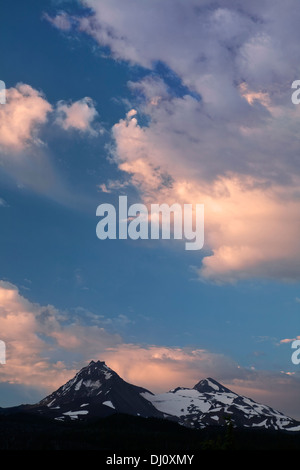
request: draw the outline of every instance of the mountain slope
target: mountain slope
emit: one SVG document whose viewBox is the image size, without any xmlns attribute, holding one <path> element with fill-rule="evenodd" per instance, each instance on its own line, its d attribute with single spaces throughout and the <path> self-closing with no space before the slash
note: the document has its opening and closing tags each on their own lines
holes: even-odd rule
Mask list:
<svg viewBox="0 0 300 470">
<path fill-rule="evenodd" d="M 107 366 L 105 362 L 97 361 L 98 362 L 91 361 L 90 364 L 80 370 L 72 379 L 55 391 L 34 405 L 23 405 L 6 410 L 4 413 L 13 412 L 29 412 L 56 419 L 62 421 L 77 420 L 81 421 L 104 417 L 117 413 L 123 413 L 136 416 L 161 418 L 165 416 L 152 405 L 153 404 L 141 395 L 146 392 L 150 397 L 152 393 L 145 389 L 125 382 L 119 375 Z"/>
<path fill-rule="evenodd" d="M 238 395 L 211 378 L 207 378 L 199 382 L 191 389 L 179 387 L 166 393 L 155 395 L 146 392 L 142 395 L 148 400 L 160 411 L 177 417 L 180 423 L 186 426 L 200 429 L 208 426 L 225 425 L 228 417 L 233 426 L 247 428 L 262 428 L 272 430 L 300 431 L 300 423 L 286 416 L 282 413 L 267 406 L 259 404 L 249 398 Z"/>
<path fill-rule="evenodd" d="M 57 414 L 56 419 L 65 420 L 69 417 L 71 419 L 102 417 L 118 412 L 133 415 L 145 417 L 163 417 L 163 414 L 153 406 L 150 402 L 141 395 L 146 392 L 150 397 L 152 393 L 145 389 L 128 383 L 122 379 L 119 375 L 107 366 L 105 362 L 97 361 L 98 362 L 91 361 L 89 365 L 80 370 L 71 380 L 50 395 L 39 402 L 38 407 L 48 407 L 48 414 Z"/>
</svg>

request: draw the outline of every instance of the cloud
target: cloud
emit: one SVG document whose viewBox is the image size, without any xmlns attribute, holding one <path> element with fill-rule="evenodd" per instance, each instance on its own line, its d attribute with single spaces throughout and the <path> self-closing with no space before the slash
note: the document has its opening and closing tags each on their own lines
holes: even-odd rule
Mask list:
<svg viewBox="0 0 300 470">
<path fill-rule="evenodd" d="M 300 336 L 296 336 L 296 337 L 291 339 L 289 338 L 284 339 L 280 340 L 280 344 L 283 344 L 292 342 L 296 340 L 300 340 Z"/>
<path fill-rule="evenodd" d="M 67 104 L 61 101 L 57 104 L 56 113 L 56 123 L 58 124 L 65 130 L 75 129 L 81 132 L 85 132 L 95 136 L 98 134 L 97 130 L 93 128 L 92 124 L 98 113 L 96 109 L 92 99 L 86 96 L 85 98 L 69 104 Z"/>
<path fill-rule="evenodd" d="M 43 93 L 24 83 L 19 83 L 7 90 L 7 99 L 6 104 L 0 106 L 0 162 L 3 175 L 7 175 L 21 188 L 25 187 L 65 204 L 74 204 L 74 195 L 55 167 L 53 156 L 51 152 L 51 138 L 55 135 L 52 131 L 59 126 L 62 133 L 77 131 L 81 138 L 95 137 L 103 133 L 102 126 L 94 121 L 98 115 L 94 102 L 88 97 L 72 102 L 66 103 L 62 101 L 52 104 L 47 100 Z M 76 204 L 87 204 L 87 198 L 81 196 L 81 202 L 77 200 Z M 45 128 L 47 124 L 48 140 L 44 142 Z"/>
<path fill-rule="evenodd" d="M 87 133 L 95 136 L 102 132 L 101 127 L 93 127 L 94 121 L 98 114 L 93 101 L 90 97 L 85 97 L 74 102 L 65 103 L 63 100 L 53 105 L 48 102 L 43 93 L 24 83 L 18 83 L 17 85 L 6 90 L 7 96 L 7 100 L 6 104 L 0 107 L 0 149 L 2 154 L 2 158 L 10 158 L 16 154 L 20 160 L 21 155 L 34 146 L 37 147 L 44 145 L 39 135 L 43 125 L 51 123 L 53 121 L 66 131 L 74 129 L 84 133 Z"/>
<path fill-rule="evenodd" d="M 51 24 L 58 29 L 64 31 L 69 31 L 72 27 L 72 22 L 70 17 L 66 12 L 62 11 L 52 17 L 46 13 L 44 13 L 43 17 Z"/>
<path fill-rule="evenodd" d="M 146 387 L 157 392 L 162 392 L 170 389 L 176 386 L 183 386 L 190 387 L 194 386 L 197 381 L 212 374 L 223 379 L 228 378 L 232 375 L 239 373 L 237 364 L 232 360 L 221 354 L 213 353 L 203 349 L 183 348 L 175 348 L 153 345 L 143 346 L 132 344 L 123 344 L 106 353 L 107 361 L 121 376 L 125 377 L 129 382 L 141 384 Z"/>
<path fill-rule="evenodd" d="M 60 312 L 51 305 L 45 306 L 32 303 L 22 296 L 13 284 L 1 280 L 0 285 L 0 310 L 1 338 L 7 345 L 7 351 L 6 366 L 1 369 L 1 381 L 20 384 L 28 386 L 47 389 L 59 386 L 75 372 L 76 361 L 82 361 L 96 356 L 107 347 L 111 347 L 121 342 L 121 338 L 116 334 L 110 334 L 97 324 L 92 324 L 88 327 L 75 315 L 70 316 L 67 312 Z"/>
<path fill-rule="evenodd" d="M 78 18 L 81 30 L 89 34 L 102 46 L 109 47 L 114 58 L 141 65 L 150 69 L 159 61 L 164 63 L 179 76 L 188 87 L 203 94 L 205 101 L 219 97 L 222 109 L 225 103 L 231 106 L 235 105 L 235 91 L 234 80 L 245 80 L 253 87 L 270 84 L 270 80 L 280 83 L 285 78 L 298 72 L 298 67 L 294 60 L 300 33 L 298 28 L 299 14 L 296 0 L 290 0 L 288 9 L 282 4 L 275 4 L 270 0 L 262 2 L 237 2 L 233 0 L 217 1 L 212 5 L 210 1 L 191 0 L 187 2 L 180 0 L 152 1 L 143 5 L 137 0 L 130 0 L 126 5 L 120 0 L 83 0 L 83 4 L 92 10 L 91 14 L 83 18 Z M 212 86 L 217 80 L 218 86 L 211 95 L 212 89 L 207 81 L 202 80 L 206 77 L 212 79 Z"/>
<path fill-rule="evenodd" d="M 298 194 L 299 179 L 287 163 L 278 158 L 278 170 L 276 176 L 276 158 L 273 158 L 272 176 L 264 158 L 271 162 L 271 151 L 267 156 L 265 149 L 265 138 L 259 124 L 256 128 L 246 128 L 252 137 L 245 136 L 244 126 L 240 126 L 225 132 L 227 124 L 208 126 L 201 112 L 201 105 L 191 97 L 164 99 L 154 105 L 147 105 L 147 112 L 152 119 L 150 125 L 143 127 L 138 124 L 138 116 L 129 114 L 112 128 L 115 145 L 113 157 L 118 166 L 138 189 L 146 202 L 187 203 L 205 203 L 205 245 L 212 254 L 205 257 L 198 272 L 201 279 L 217 282 L 231 282 L 241 279 L 260 277 L 290 281 L 300 278 L 300 254 L 298 248 L 300 227 L 297 215 L 300 209 Z M 279 130 L 274 128 L 271 139 L 280 140 Z M 264 159 L 259 160 L 253 146 L 259 147 Z M 259 97 L 248 96 L 249 101 Z M 283 166 L 281 174 L 279 168 Z"/>
<path fill-rule="evenodd" d="M 74 312 L 61 311 L 50 305 L 44 306 L 30 301 L 21 295 L 17 287 L 9 282 L 0 281 L 0 318 L 1 340 L 5 341 L 7 354 L 5 365 L 0 365 L 0 380 L 2 387 L 10 383 L 18 393 L 18 400 L 23 386 L 26 398 L 31 402 L 29 394 L 30 389 L 34 400 L 39 392 L 41 398 L 60 386 L 72 377 L 77 371 L 91 360 L 103 360 L 126 380 L 156 392 L 163 392 L 178 386 L 192 387 L 201 379 L 211 376 L 238 392 L 245 391 L 253 398 L 263 398 L 264 403 L 271 404 L 280 409 L 290 410 L 299 416 L 298 400 L 299 382 L 298 377 L 285 374 L 248 370 L 241 367 L 231 358 L 224 355 L 199 348 L 168 347 L 157 345 L 145 345 L 126 343 L 118 333 L 111 333 L 106 327 L 113 323 L 115 328 L 129 322 L 127 318 L 121 315 L 115 319 L 107 319 L 81 309 Z"/>
<path fill-rule="evenodd" d="M 32 144 L 39 144 L 38 131 L 40 126 L 46 123 L 48 117 L 48 113 L 52 111 L 52 107 L 42 94 L 27 84 L 20 83 L 15 86 L 6 90 L 6 104 L 0 107 L 0 149 L 4 152 L 20 152 L 25 148 Z"/>
<path fill-rule="evenodd" d="M 79 30 L 92 36 L 99 45 L 109 48 L 113 58 L 142 66 L 149 70 L 148 75 L 138 82 L 127 84 L 135 94 L 131 111 L 111 129 L 115 145 L 113 157 L 118 167 L 139 190 L 142 198 L 148 202 L 159 199 L 164 202 L 205 203 L 205 240 L 207 251 L 212 254 L 194 262 L 199 264 L 198 274 L 201 280 L 216 282 L 234 282 L 240 279 L 259 278 L 293 281 L 300 279 L 300 254 L 297 243 L 300 234 L 299 217 L 299 184 L 298 133 L 300 121 L 300 108 L 291 103 L 291 83 L 299 76 L 299 68 L 294 59 L 300 34 L 298 25 L 300 15 L 296 0 L 291 0 L 289 8 L 271 1 L 238 3 L 232 0 L 221 2 L 169 0 L 162 2 L 155 0 L 144 5 L 136 0 L 130 0 L 130 6 L 119 0 L 102 1 L 84 0 L 84 5 L 92 9 L 91 15 L 77 19 Z M 175 86 L 165 72 L 158 78 L 157 63 L 163 63 L 178 81 Z M 139 117 L 147 116 L 147 125 L 140 125 Z"/>
</svg>

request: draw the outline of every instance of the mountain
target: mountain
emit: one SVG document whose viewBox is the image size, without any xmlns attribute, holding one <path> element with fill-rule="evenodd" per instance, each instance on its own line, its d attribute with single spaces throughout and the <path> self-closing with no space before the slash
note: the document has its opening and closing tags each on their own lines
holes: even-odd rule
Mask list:
<svg viewBox="0 0 300 470">
<path fill-rule="evenodd" d="M 104 417 L 116 413 L 122 413 L 144 417 L 156 417 L 160 418 L 164 416 L 151 402 L 143 397 L 143 394 L 152 395 L 150 391 L 126 382 L 103 362 L 99 361 L 91 361 L 88 366 L 83 368 L 69 381 L 37 404 L 30 407 L 27 410 L 62 421 L 73 420 L 83 420 Z"/>
<path fill-rule="evenodd" d="M 146 393 L 141 394 L 147 399 L 161 412 L 167 414 L 177 417 L 178 422 L 186 426 L 198 429 L 204 428 L 208 426 L 225 425 L 228 417 L 234 427 L 257 429 L 280 430 L 300 432 L 300 423 L 284 414 L 265 405 L 259 404 L 249 398 L 238 395 L 211 378 L 206 378 L 195 385 L 192 389 L 179 387 L 166 393 L 155 395 Z"/>
<path fill-rule="evenodd" d="M 249 398 L 237 394 L 211 378 L 207 378 L 199 382 L 192 388 L 178 387 L 168 392 L 156 395 L 144 388 L 129 384 L 103 362 L 99 361 L 91 361 L 87 366 L 83 368 L 68 382 L 36 404 L 32 405 L 23 405 L 7 409 L 0 409 L 0 415 L 7 415 L 13 413 L 31 413 L 59 421 L 69 422 L 74 421 L 86 422 L 116 414 L 123 414 L 146 418 L 160 418 L 174 421 L 187 428 L 200 429 L 225 426 L 229 418 L 233 427 L 247 429 L 260 429 L 278 431 L 300 432 L 300 423 L 295 420 L 272 408 L 258 403 Z"/>
</svg>

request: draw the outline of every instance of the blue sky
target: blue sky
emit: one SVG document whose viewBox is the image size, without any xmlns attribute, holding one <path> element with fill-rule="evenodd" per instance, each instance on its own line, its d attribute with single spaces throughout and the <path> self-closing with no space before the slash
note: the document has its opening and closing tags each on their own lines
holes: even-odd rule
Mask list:
<svg viewBox="0 0 300 470">
<path fill-rule="evenodd" d="M 2 64 L 0 77 L 7 86 L 7 103 L 0 108 L 0 260 L 1 298 L 0 337 L 7 344 L 7 363 L 1 366 L 0 407 L 41 398 L 92 359 L 104 360 L 128 380 L 158 391 L 175 386 L 190 386 L 208 375 L 236 390 L 299 418 L 299 366 L 291 362 L 291 341 L 299 336 L 299 205 L 299 109 L 291 103 L 291 83 L 300 76 L 297 45 L 299 5 L 292 1 L 287 8 L 271 2 L 240 2 L 166 1 L 146 0 L 143 7 L 135 1 L 107 0 L 22 2 L 15 0 L 2 6 L 1 23 Z M 119 195 L 127 195 L 130 202 L 205 203 L 205 247 L 199 251 L 185 251 L 182 242 L 154 240 L 99 240 L 96 236 L 96 207 L 102 203 L 117 204 Z"/>
</svg>

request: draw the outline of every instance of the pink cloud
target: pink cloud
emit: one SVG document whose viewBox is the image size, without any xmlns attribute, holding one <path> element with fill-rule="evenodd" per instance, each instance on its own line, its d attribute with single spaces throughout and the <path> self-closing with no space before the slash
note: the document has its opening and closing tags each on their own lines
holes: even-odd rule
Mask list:
<svg viewBox="0 0 300 470">
<path fill-rule="evenodd" d="M 155 392 L 162 392 L 178 386 L 192 387 L 199 380 L 212 374 L 219 376 L 224 370 L 228 374 L 234 374 L 238 372 L 238 367 L 236 363 L 225 356 L 221 354 L 213 353 L 203 349 L 183 348 L 175 348 L 154 345 L 144 346 L 130 344 L 123 344 L 111 349 L 106 352 L 107 363 L 124 378 L 131 383 L 137 383 Z"/>
<path fill-rule="evenodd" d="M 25 187 L 65 204 L 74 204 L 74 195 L 70 190 L 67 183 L 59 174 L 56 168 L 51 153 L 51 148 L 40 138 L 46 124 L 50 127 L 57 123 L 63 132 L 68 132 L 73 129 L 80 132 L 80 137 L 97 136 L 103 132 L 102 126 L 94 121 L 98 114 L 93 101 L 87 97 L 75 102 L 66 103 L 62 101 L 53 105 L 48 102 L 43 93 L 26 84 L 20 83 L 6 91 L 7 98 L 6 103 L 0 106 L 0 162 L 4 171 L 14 179 L 20 187 Z"/>
<path fill-rule="evenodd" d="M 96 110 L 92 98 L 86 97 L 70 104 L 62 102 L 58 102 L 56 111 L 57 113 L 56 121 L 64 130 L 74 129 L 94 135 L 97 135 L 97 131 L 91 126 L 95 118 L 98 114 Z"/>
<path fill-rule="evenodd" d="M 295 338 L 287 338 L 280 340 L 281 345 L 282 344 L 286 343 L 290 343 L 296 340 L 300 340 L 300 336 L 296 336 Z"/>
<path fill-rule="evenodd" d="M 195 120 L 198 115 L 201 120 L 200 110 L 201 105 L 191 98 L 177 98 L 159 101 L 152 105 L 147 83 L 147 93 L 149 101 L 145 105 L 145 111 L 153 118 L 147 127 L 140 127 L 136 113 L 129 113 L 113 127 L 113 136 L 115 140 L 114 158 L 120 170 L 127 174 L 131 183 L 138 188 L 145 202 L 186 203 L 203 203 L 205 208 L 205 246 L 213 254 L 204 258 L 202 265 L 198 270 L 200 278 L 211 281 L 224 282 L 256 277 L 279 279 L 287 281 L 300 278 L 300 254 L 298 248 L 298 241 L 300 234 L 300 224 L 297 215 L 300 209 L 299 199 L 295 196 L 300 179 L 295 174 L 289 176 L 290 185 L 283 184 L 279 181 L 270 182 L 263 169 L 260 176 L 251 170 L 248 175 L 242 169 L 222 171 L 218 164 L 223 165 L 222 159 L 226 159 L 224 144 L 228 143 L 227 151 L 231 156 L 240 149 L 240 158 L 252 160 L 248 147 L 243 146 L 244 130 L 237 127 L 233 135 L 222 133 L 222 138 L 213 134 L 204 122 L 204 131 Z M 251 106 L 258 101 L 264 106 L 268 106 L 274 122 L 269 126 L 270 135 L 278 136 L 281 131 L 277 129 L 277 120 L 288 119 L 294 127 L 293 119 L 297 119 L 297 110 L 293 109 L 289 112 L 277 106 L 271 106 L 265 94 L 252 93 L 244 86 L 241 91 Z M 249 127 L 250 139 L 255 139 L 264 148 L 265 137 L 258 127 Z M 262 163 L 257 159 L 253 164 L 253 170 Z M 166 176 L 170 184 L 165 184 Z"/>
<path fill-rule="evenodd" d="M 185 96 L 170 95 L 164 81 L 149 76 L 136 83 L 129 83 L 130 88 L 144 97 L 144 101 L 135 102 L 126 117 L 112 128 L 115 141 L 115 160 L 119 167 L 139 190 L 145 201 L 160 197 L 163 202 L 204 203 L 206 218 L 206 247 L 212 251 L 212 256 L 206 258 L 198 270 L 201 279 L 220 282 L 257 277 L 287 280 L 300 279 L 300 255 L 296 245 L 299 238 L 299 189 L 298 142 L 300 108 L 291 104 L 290 84 L 299 72 L 295 61 L 299 16 L 296 0 L 292 0 L 290 9 L 270 1 L 244 4 L 243 11 L 232 1 L 212 5 L 208 2 L 185 2 L 167 0 L 163 2 L 156 0 L 146 5 L 137 0 L 130 0 L 131 9 L 120 0 L 84 0 L 84 4 L 92 10 L 88 17 L 77 18 L 78 29 L 92 36 L 100 45 L 110 48 L 112 57 L 153 69 L 158 62 L 165 64 L 188 90 Z M 149 124 L 144 127 L 139 126 L 137 110 L 149 116 Z"/>
<path fill-rule="evenodd" d="M 100 345 L 100 351 L 108 346 L 112 346 L 121 341 L 120 336 L 107 333 L 103 328 L 96 326 L 84 327 L 80 322 L 73 319 L 72 323 L 69 322 L 68 327 L 64 326 L 66 315 L 51 306 L 43 306 L 32 303 L 22 296 L 16 287 L 9 283 L 0 281 L 0 321 L 1 339 L 7 344 L 7 353 L 6 366 L 1 368 L 1 381 L 5 381 L 46 388 L 51 388 L 61 385 L 66 378 L 71 376 L 75 370 L 68 362 L 52 359 L 57 356 L 64 357 L 70 353 L 71 363 L 77 362 L 71 358 L 84 353 L 90 357 L 98 354 Z"/>
<path fill-rule="evenodd" d="M 6 90 L 6 104 L 0 107 L 0 148 L 11 156 L 13 154 L 19 154 L 33 145 L 40 145 L 42 143 L 39 137 L 39 130 L 48 120 L 50 113 L 54 115 L 56 123 L 60 125 L 64 130 L 74 129 L 94 135 L 103 131 L 99 125 L 98 128 L 93 127 L 93 123 L 98 114 L 94 104 L 91 98 L 87 97 L 72 103 L 65 103 L 61 100 L 54 108 L 46 99 L 42 93 L 27 84 L 20 83 L 15 86 Z"/>
<path fill-rule="evenodd" d="M 52 110 L 52 106 L 48 102 L 41 93 L 36 90 L 29 85 L 20 83 L 14 87 L 7 89 L 6 94 L 7 99 L 6 104 L 0 107 L 0 147 L 5 150 L 19 152 L 25 148 L 30 144 L 39 142 L 37 135 L 38 128 L 47 121 L 47 115 Z"/>
</svg>

